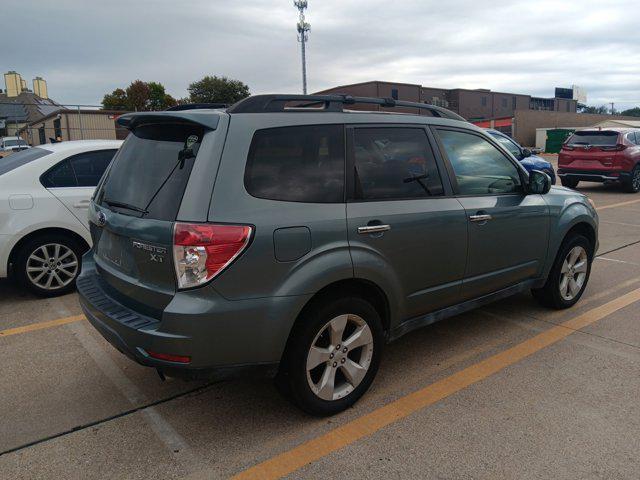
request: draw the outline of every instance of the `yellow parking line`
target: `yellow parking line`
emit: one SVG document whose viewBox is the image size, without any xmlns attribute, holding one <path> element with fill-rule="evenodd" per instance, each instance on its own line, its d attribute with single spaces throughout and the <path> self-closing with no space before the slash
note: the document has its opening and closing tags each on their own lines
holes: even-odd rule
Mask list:
<svg viewBox="0 0 640 480">
<path fill-rule="evenodd" d="M 633 204 L 640 203 L 640 199 L 636 199 L 636 200 L 627 201 L 598 207 L 595 209 L 598 211 L 624 206 Z"/>
<path fill-rule="evenodd" d="M 639 288 L 541 333 L 525 341 L 415 392 L 401 398 L 326 433 L 237 474 L 233 478 L 237 480 L 260 479 L 276 479 L 287 475 L 340 449 L 376 432 L 384 427 L 408 416 L 488 377 L 549 346 L 560 341 L 578 329 L 585 327 L 635 302 L 640 300 L 640 288 Z"/>
<path fill-rule="evenodd" d="M 80 321 L 85 319 L 85 315 L 75 315 L 77 316 L 72 316 L 49 321 L 41 322 L 19 327 L 12 328 L 0 331 L 0 337 L 10 336 L 53 327 L 71 323 Z"/>
</svg>

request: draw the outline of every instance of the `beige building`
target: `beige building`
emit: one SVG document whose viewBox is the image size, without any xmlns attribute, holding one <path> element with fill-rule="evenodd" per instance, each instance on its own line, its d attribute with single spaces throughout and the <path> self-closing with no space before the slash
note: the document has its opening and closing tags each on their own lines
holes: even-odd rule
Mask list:
<svg viewBox="0 0 640 480">
<path fill-rule="evenodd" d="M 34 146 L 49 143 L 58 139 L 62 141 L 90 139 L 124 139 L 129 131 L 116 124 L 116 118 L 126 112 L 120 111 L 96 110 L 73 110 L 61 109 L 31 123 L 20 129 L 19 134 L 30 144 Z"/>
</svg>

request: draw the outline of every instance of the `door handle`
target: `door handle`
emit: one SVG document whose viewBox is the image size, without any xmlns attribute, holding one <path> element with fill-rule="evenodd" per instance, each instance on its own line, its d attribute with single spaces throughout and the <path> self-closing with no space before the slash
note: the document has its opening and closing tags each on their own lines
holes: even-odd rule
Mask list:
<svg viewBox="0 0 640 480">
<path fill-rule="evenodd" d="M 485 223 L 493 218 L 490 214 L 477 214 L 475 215 L 471 215 L 469 218 L 470 222 Z"/>
<path fill-rule="evenodd" d="M 72 205 L 76 208 L 88 208 L 90 204 L 90 200 L 82 200 L 78 202 Z"/>
<path fill-rule="evenodd" d="M 365 234 L 380 233 L 388 231 L 391 229 L 391 225 L 367 225 L 369 226 L 364 226 L 358 227 L 357 231 L 358 231 L 359 234 Z"/>
</svg>

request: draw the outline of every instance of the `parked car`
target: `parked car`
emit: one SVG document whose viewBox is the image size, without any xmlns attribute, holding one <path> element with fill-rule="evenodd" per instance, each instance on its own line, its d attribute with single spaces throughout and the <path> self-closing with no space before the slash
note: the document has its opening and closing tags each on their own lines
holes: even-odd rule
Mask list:
<svg viewBox="0 0 640 480">
<path fill-rule="evenodd" d="M 618 183 L 626 192 L 635 193 L 640 191 L 640 129 L 616 128 L 592 128 L 577 131 L 572 134 L 563 145 L 558 158 L 558 173 L 564 186 L 575 189 L 580 181 Z"/>
<path fill-rule="evenodd" d="M 552 164 L 543 158 L 537 155 L 531 150 L 523 147 L 513 140 L 512 138 L 500 131 L 491 129 L 485 130 L 492 136 L 524 166 L 527 171 L 540 170 L 550 176 L 552 185 L 556 183 L 556 175 Z"/>
<path fill-rule="evenodd" d="M 77 283 L 83 310 L 96 329 L 118 349 L 141 364 L 150 366 L 169 376 L 195 377 L 254 366 L 278 366 L 277 384 L 301 409 L 316 415 L 334 414 L 353 404 L 370 386 L 380 363 L 383 345 L 417 328 L 530 288 L 541 302 L 559 309 L 575 305 L 585 289 L 597 244 L 597 213 L 582 193 L 551 186 L 547 175 L 537 171 L 528 172 L 489 135 L 446 109 L 424 104 L 345 96 L 258 95 L 244 100 L 225 110 L 186 110 L 122 115 L 117 121 L 131 132 L 99 185 L 88 211 L 94 248 L 83 257 L 83 268 Z M 353 103 L 421 108 L 434 116 L 343 110 Z"/>
<path fill-rule="evenodd" d="M 60 295 L 74 288 L 76 278 L 80 270 L 80 257 L 91 245 L 87 215 L 89 201 L 102 174 L 122 142 L 106 140 L 87 140 L 45 145 L 18 152 L 0 162 L 0 278 L 11 276 L 35 293 L 44 296 Z"/>
<path fill-rule="evenodd" d="M 15 152 L 31 148 L 25 140 L 19 137 L 4 137 L 0 138 L 0 151 L 5 152 Z"/>
</svg>

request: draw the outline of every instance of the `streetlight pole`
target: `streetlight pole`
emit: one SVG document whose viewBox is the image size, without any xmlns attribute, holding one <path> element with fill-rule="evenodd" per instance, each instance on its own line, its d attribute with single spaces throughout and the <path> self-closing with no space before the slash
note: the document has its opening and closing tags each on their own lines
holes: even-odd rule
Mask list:
<svg viewBox="0 0 640 480">
<path fill-rule="evenodd" d="M 302 76 L 303 86 L 303 94 L 307 95 L 307 85 L 306 62 L 306 43 L 308 40 L 308 33 L 310 30 L 310 24 L 305 21 L 304 11 L 308 5 L 308 0 L 294 0 L 294 5 L 299 11 L 299 20 L 297 26 L 297 30 L 298 34 L 297 38 L 301 45 Z"/>
</svg>

